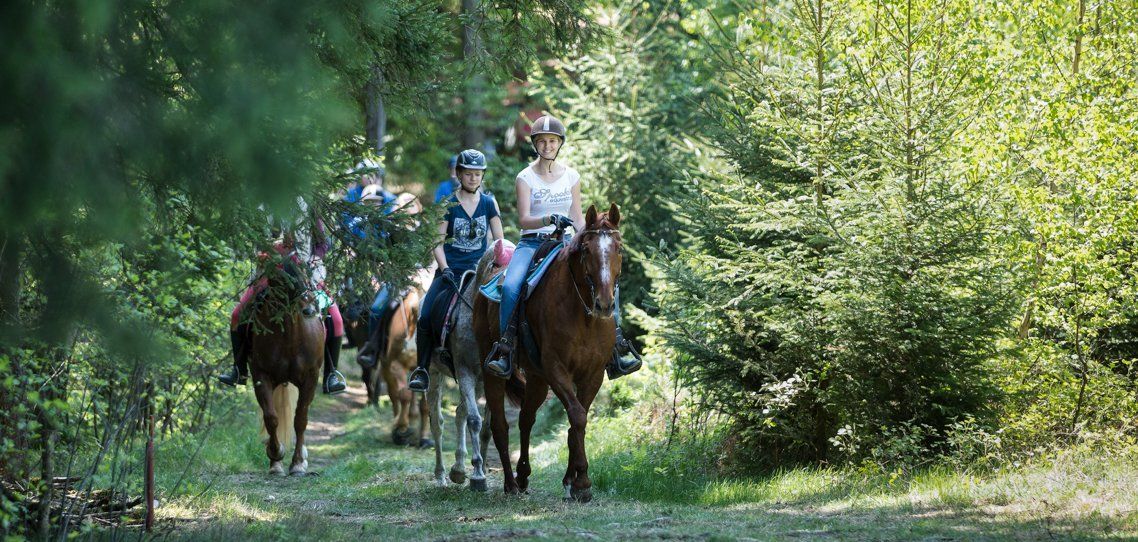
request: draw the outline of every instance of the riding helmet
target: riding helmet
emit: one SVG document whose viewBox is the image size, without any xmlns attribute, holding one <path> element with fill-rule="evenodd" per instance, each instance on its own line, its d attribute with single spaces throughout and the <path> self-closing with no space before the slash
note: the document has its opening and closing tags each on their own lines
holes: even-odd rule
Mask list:
<svg viewBox="0 0 1138 542">
<path fill-rule="evenodd" d="M 531 142 L 537 135 L 544 134 L 553 134 L 559 136 L 563 143 L 566 139 L 566 130 L 564 124 L 558 119 L 550 115 L 543 115 L 533 122 L 530 133 Z"/>
<path fill-rule="evenodd" d="M 487 169 L 487 163 L 486 156 L 481 152 L 475 149 L 468 149 L 463 151 L 458 155 L 457 166 L 459 168 L 475 170 L 483 170 Z"/>
</svg>

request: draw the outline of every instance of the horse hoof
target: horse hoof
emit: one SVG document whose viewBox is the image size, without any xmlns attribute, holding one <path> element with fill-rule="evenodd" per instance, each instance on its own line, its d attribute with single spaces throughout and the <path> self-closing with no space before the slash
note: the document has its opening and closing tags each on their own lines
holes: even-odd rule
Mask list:
<svg viewBox="0 0 1138 542">
<path fill-rule="evenodd" d="M 580 503 L 587 503 L 591 501 L 592 497 L 590 488 L 584 488 L 579 490 L 575 488 L 571 490 L 571 497 L 573 501 Z"/>
<path fill-rule="evenodd" d="M 516 486 L 510 487 L 508 486 L 504 488 L 504 492 L 508 495 L 517 495 L 521 492 L 519 490 Z"/>
<path fill-rule="evenodd" d="M 393 443 L 399 446 L 405 446 L 409 444 L 412 433 L 411 429 L 400 430 L 396 429 L 392 431 L 392 439 Z"/>
<path fill-rule="evenodd" d="M 485 478 L 480 479 L 476 479 L 472 478 L 470 481 L 469 487 L 472 491 L 483 492 L 487 492 L 487 484 Z"/>
<path fill-rule="evenodd" d="M 297 466 L 290 469 L 289 476 L 302 476 L 306 475 L 306 466 Z"/>
<path fill-rule="evenodd" d="M 271 462 L 269 473 L 273 475 L 279 475 L 284 473 L 284 469 L 282 463 L 278 461 L 273 461 L 275 462 Z"/>
<path fill-rule="evenodd" d="M 422 438 L 419 443 L 419 449 L 423 449 L 432 448 L 435 446 L 435 442 L 429 438 Z"/>
<path fill-rule="evenodd" d="M 451 470 L 449 473 L 449 477 L 452 482 L 456 484 L 463 484 L 466 480 L 466 476 L 464 471 Z"/>
</svg>

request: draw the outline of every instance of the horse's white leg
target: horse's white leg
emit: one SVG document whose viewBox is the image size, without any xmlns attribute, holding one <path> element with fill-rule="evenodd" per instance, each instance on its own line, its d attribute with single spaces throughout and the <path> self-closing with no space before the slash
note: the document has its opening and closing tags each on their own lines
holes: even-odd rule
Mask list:
<svg viewBox="0 0 1138 542">
<path fill-rule="evenodd" d="M 480 380 L 468 366 L 458 367 L 460 394 L 461 394 L 460 407 L 464 414 L 466 431 L 469 431 L 470 440 L 473 450 L 471 454 L 473 471 L 471 476 L 470 489 L 478 491 L 486 491 L 486 484 L 483 460 L 482 445 L 479 441 L 482 431 L 483 420 L 480 414 L 477 399 Z M 464 452 L 466 439 L 464 433 L 462 440 Z"/>
<path fill-rule="evenodd" d="M 439 384 L 441 377 L 437 372 L 432 371 L 426 396 L 430 414 L 430 426 L 434 442 L 435 459 L 434 478 L 436 483 L 440 486 L 445 487 L 446 483 L 444 476 L 444 468 L 442 464 L 441 435 L 441 394 Z"/>
<path fill-rule="evenodd" d="M 465 431 L 466 419 L 466 415 L 465 404 L 460 401 L 456 408 L 455 419 L 456 438 L 455 461 L 450 470 L 450 480 L 456 484 L 462 484 L 466 481 L 465 464 L 464 466 L 466 451 L 466 435 Z"/>
</svg>

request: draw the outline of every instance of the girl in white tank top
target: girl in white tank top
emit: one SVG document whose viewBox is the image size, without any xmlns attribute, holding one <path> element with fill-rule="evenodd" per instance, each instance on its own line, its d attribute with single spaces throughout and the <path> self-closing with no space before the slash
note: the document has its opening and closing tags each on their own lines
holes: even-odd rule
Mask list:
<svg viewBox="0 0 1138 542">
<path fill-rule="evenodd" d="M 535 121 L 531 129 L 531 142 L 539 157 L 517 175 L 516 184 L 518 219 L 522 235 L 503 279 L 503 292 L 499 310 L 501 339 L 497 342 L 487 358 L 485 366 L 488 373 L 507 379 L 513 370 L 513 353 L 516 328 L 510 324 L 515 321 L 515 310 L 522 286 L 535 250 L 544 241 L 534 234 L 545 234 L 554 232 L 558 225 L 572 225 L 575 231 L 583 231 L 585 224 L 581 207 L 580 176 L 575 169 L 555 162 L 566 136 L 565 126 L 557 119 L 546 114 Z M 641 363 L 640 357 L 622 335 L 617 321 L 616 338 L 612 359 L 607 368 L 610 379 L 639 370 Z"/>
</svg>

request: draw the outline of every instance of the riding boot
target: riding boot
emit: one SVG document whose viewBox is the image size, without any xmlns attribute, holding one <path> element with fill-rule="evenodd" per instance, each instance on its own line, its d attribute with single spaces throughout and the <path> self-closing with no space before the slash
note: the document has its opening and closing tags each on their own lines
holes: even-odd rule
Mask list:
<svg viewBox="0 0 1138 542">
<path fill-rule="evenodd" d="M 505 332 L 498 342 L 496 342 L 485 363 L 485 367 L 488 372 L 494 376 L 504 379 L 509 379 L 513 372 L 514 346 L 517 330 L 516 317 L 511 319 Z"/>
<path fill-rule="evenodd" d="M 639 370 L 642 365 L 642 359 L 640 355 L 629 340 L 623 337 L 621 329 L 618 325 L 616 328 L 616 341 L 614 345 L 612 358 L 606 368 L 609 379 L 612 380 Z"/>
<path fill-rule="evenodd" d="M 339 337 L 333 337 L 333 339 L 325 344 L 325 356 L 323 386 L 323 393 L 328 394 L 338 394 L 346 391 L 346 382 L 344 377 L 336 368 L 342 344 Z"/>
<path fill-rule="evenodd" d="M 408 382 L 408 388 L 413 392 L 424 393 L 428 390 L 429 384 L 429 373 L 426 364 L 421 364 L 409 375 Z"/>
<path fill-rule="evenodd" d="M 229 386 L 246 385 L 248 374 L 248 353 L 246 349 L 245 340 L 247 334 L 248 326 L 244 325 L 230 331 L 231 346 L 234 359 L 234 363 L 231 372 L 218 376 L 220 382 Z"/>
</svg>

